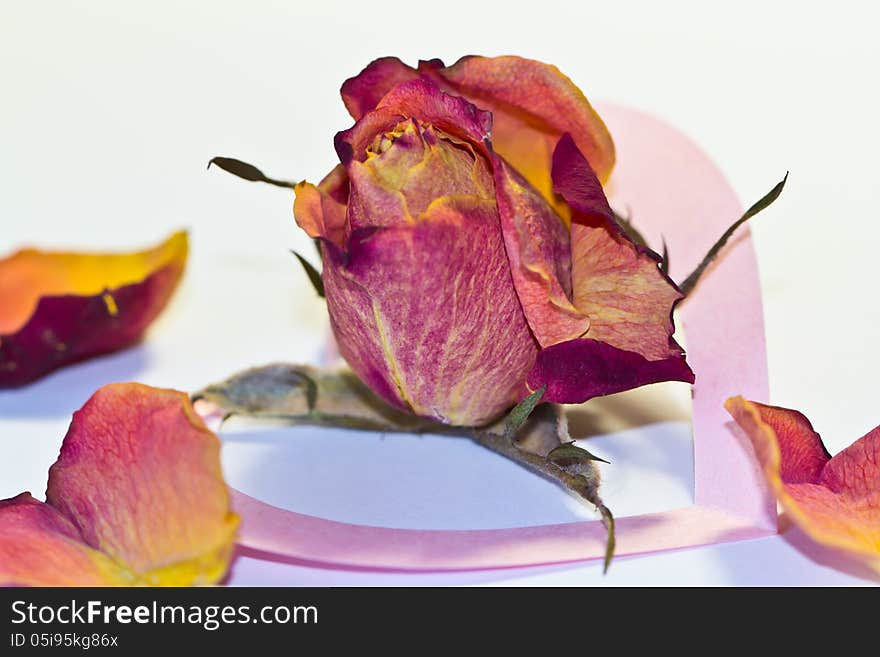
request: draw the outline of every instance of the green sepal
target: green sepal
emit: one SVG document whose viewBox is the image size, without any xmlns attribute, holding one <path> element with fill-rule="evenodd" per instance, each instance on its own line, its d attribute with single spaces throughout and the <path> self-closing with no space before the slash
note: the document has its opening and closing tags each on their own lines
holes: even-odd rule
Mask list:
<svg viewBox="0 0 880 657">
<path fill-rule="evenodd" d="M 325 298 L 325 293 L 322 275 L 313 265 L 297 252 L 295 250 L 291 250 L 291 252 L 298 260 L 302 266 L 318 296 L 322 298 Z"/>
<path fill-rule="evenodd" d="M 253 182 L 261 182 L 272 185 L 291 189 L 295 189 L 296 183 L 267 177 L 261 170 L 252 165 L 237 159 L 217 156 L 211 159 L 208 164 L 208 170 L 212 164 L 225 171 L 245 180 Z"/>
</svg>

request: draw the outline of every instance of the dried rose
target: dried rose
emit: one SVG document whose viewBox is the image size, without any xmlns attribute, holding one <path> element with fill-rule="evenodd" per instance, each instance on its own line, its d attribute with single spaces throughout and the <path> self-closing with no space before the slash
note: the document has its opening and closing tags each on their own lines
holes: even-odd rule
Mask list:
<svg viewBox="0 0 880 657">
<path fill-rule="evenodd" d="M 230 511 L 229 497 L 220 466 L 220 442 L 197 415 L 185 393 L 129 383 L 108 385 L 99 389 L 74 417 L 55 464 L 50 468 L 46 502 L 39 502 L 27 492 L 0 502 L 0 585 L 186 585 L 215 583 L 227 573 L 239 517 Z"/>
<path fill-rule="evenodd" d="M 157 247 L 136 253 L 116 254 L 52 253 L 31 250 L 22 250 L 0 261 L 0 388 L 24 385 L 62 366 L 94 356 L 114 351 L 137 342 L 171 297 L 182 275 L 187 258 L 188 244 L 186 233 L 178 232 Z"/>
<path fill-rule="evenodd" d="M 672 335 L 671 309 L 683 295 L 658 266 L 659 256 L 634 242 L 618 227 L 600 184 L 613 167 L 614 153 L 612 139 L 582 93 L 554 67 L 515 57 L 467 57 L 448 69 L 437 61 L 423 62 L 416 71 L 393 59 L 379 60 L 343 85 L 343 98 L 357 123 L 335 137 L 341 163 L 319 185 L 297 184 L 294 212 L 298 225 L 321 242 L 324 264 L 323 280 L 332 326 L 343 356 L 365 383 L 392 405 L 422 416 L 454 425 L 483 425 L 543 385 L 547 401 L 572 403 L 662 380 L 693 381 L 693 375 Z"/>
</svg>

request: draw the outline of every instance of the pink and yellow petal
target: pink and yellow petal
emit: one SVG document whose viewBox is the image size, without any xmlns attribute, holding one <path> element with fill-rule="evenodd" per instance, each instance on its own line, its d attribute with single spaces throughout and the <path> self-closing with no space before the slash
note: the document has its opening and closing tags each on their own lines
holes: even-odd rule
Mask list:
<svg viewBox="0 0 880 657">
<path fill-rule="evenodd" d="M 131 574 L 100 552 L 91 548 L 84 543 L 76 527 L 58 511 L 47 504 L 37 501 L 27 492 L 0 502 L 0 586 L 99 586 L 132 584 L 136 580 Z"/>
<path fill-rule="evenodd" d="M 352 159 L 363 161 L 367 158 L 367 150 L 377 135 L 394 130 L 402 120 L 414 118 L 449 135 L 485 149 L 483 145 L 492 131 L 492 114 L 479 109 L 463 98 L 443 92 L 435 83 L 428 79 L 416 79 L 398 85 L 385 95 L 375 109 L 362 116 L 352 128 L 337 134 L 334 141 L 337 153 L 343 165 L 347 165 Z"/>
<path fill-rule="evenodd" d="M 511 271 L 516 290 L 530 327 L 540 345 L 544 347 L 583 336 L 590 327 L 590 318 L 576 308 L 571 301 L 571 244 L 569 232 L 563 221 L 536 190 L 501 158 L 494 156 L 493 161 L 498 210 Z"/>
<path fill-rule="evenodd" d="M 817 542 L 852 552 L 880 571 L 880 470 L 876 461 L 880 453 L 880 428 L 874 430 L 835 457 L 830 458 L 819 437 L 802 414 L 792 410 L 764 405 L 734 396 L 724 406 L 751 441 L 764 475 L 783 508 L 804 531 Z"/>
<path fill-rule="evenodd" d="M 183 273 L 188 250 L 187 235 L 180 231 L 155 248 L 128 254 L 53 253 L 26 249 L 0 261 L 0 388 L 26 384 L 63 365 L 128 346 L 140 339 L 147 327 L 167 304 Z"/>
<path fill-rule="evenodd" d="M 516 168 L 550 203 L 555 203 L 550 168 L 553 149 L 560 136 L 569 132 L 602 181 L 608 180 L 616 156 L 613 141 L 606 127 L 581 90 L 554 66 L 515 56 L 489 57 L 467 56 L 447 68 L 437 61 L 420 62 L 419 72 L 441 80 L 453 90 L 494 115 L 493 143 L 496 151 Z"/>
<path fill-rule="evenodd" d="M 73 522 L 88 545 L 124 565 L 144 583 L 159 585 L 212 584 L 223 577 L 231 557 L 238 518 L 230 509 L 228 493 L 220 470 L 219 441 L 196 415 L 185 393 L 131 383 L 108 385 L 98 390 L 74 416 L 57 461 L 50 469 L 47 501 Z"/>
<path fill-rule="evenodd" d="M 570 136 L 566 135 L 559 141 L 553 157 L 553 177 L 556 190 L 572 208 L 571 242 L 572 260 L 572 304 L 590 319 L 590 331 L 587 337 L 604 342 L 619 349 L 638 353 L 651 362 L 673 358 L 685 359 L 683 352 L 672 337 L 674 330 L 672 312 L 675 305 L 683 296 L 676 286 L 658 267 L 659 256 L 635 244 L 618 226 L 599 182 L 590 165 Z"/>
<path fill-rule="evenodd" d="M 358 375 L 391 403 L 408 409 L 416 414 L 451 424 L 471 426 L 487 423 L 521 399 L 525 391 L 522 384 L 533 363 L 537 347 L 526 324 L 510 277 L 494 204 L 490 201 L 450 197 L 434 203 L 415 226 L 378 229 L 353 233 L 347 263 L 335 260 L 325 284 L 331 318 L 343 355 Z"/>
</svg>

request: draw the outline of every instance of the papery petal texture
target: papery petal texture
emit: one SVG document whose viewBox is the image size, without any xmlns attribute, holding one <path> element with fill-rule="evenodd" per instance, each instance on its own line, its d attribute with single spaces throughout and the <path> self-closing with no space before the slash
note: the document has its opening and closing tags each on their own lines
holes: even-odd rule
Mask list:
<svg viewBox="0 0 880 657">
<path fill-rule="evenodd" d="M 468 56 L 448 67 L 438 60 L 422 61 L 416 70 L 391 57 L 374 61 L 357 76 L 345 82 L 342 93 L 347 109 L 356 120 L 378 106 L 383 97 L 400 84 L 421 75 L 433 79 L 445 89 L 465 98 L 481 109 L 490 111 L 494 117 L 492 139 L 495 150 L 527 179 L 559 213 L 565 215 L 565 206 L 555 199 L 550 175 L 551 157 L 558 139 L 565 133 L 571 134 L 578 146 L 587 156 L 602 181 L 607 179 L 613 167 L 615 154 L 613 141 L 606 127 L 579 88 L 553 65 L 514 56 L 490 57 Z"/>
<path fill-rule="evenodd" d="M 537 340 L 542 347 L 583 336 L 590 327 L 590 318 L 574 306 L 571 299 L 572 281 L 571 237 L 567 226 L 540 194 L 501 158 L 495 156 L 494 167 L 498 208 L 513 279 L 528 322 Z"/>
<path fill-rule="evenodd" d="M 349 180 L 343 165 L 337 165 L 317 186 L 304 181 L 295 186 L 294 216 L 298 225 L 312 238 L 324 238 L 341 248 L 345 239 L 346 223 L 346 205 L 348 201 Z"/>
<path fill-rule="evenodd" d="M 186 234 L 180 231 L 154 249 L 128 254 L 101 254 L 53 253 L 25 250 L 0 261 L 0 388 L 26 384 L 61 366 L 128 346 L 138 341 L 148 326 L 167 304 L 183 273 L 188 247 Z"/>
<path fill-rule="evenodd" d="M 375 108 L 386 94 L 399 84 L 419 77 L 418 72 L 395 57 L 385 57 L 373 61 L 358 75 L 345 81 L 342 86 L 341 93 L 345 105 L 351 116 L 357 120 Z"/>
<path fill-rule="evenodd" d="M 819 436 L 801 413 L 788 409 L 770 406 L 734 397 L 726 402 L 725 407 L 752 442 L 758 461 L 769 484 L 781 504 L 795 522 L 817 542 L 848 551 L 880 571 L 880 427 L 876 428 L 833 457 L 829 455 Z"/>
<path fill-rule="evenodd" d="M 185 393 L 130 383 L 108 385 L 98 390 L 74 416 L 59 457 L 50 470 L 46 501 L 72 522 L 87 545 L 102 552 L 132 572 L 143 583 L 169 585 L 203 584 L 218 581 L 225 573 L 233 547 L 238 518 L 230 511 L 229 498 L 220 468 L 219 441 L 195 413 Z"/>
<path fill-rule="evenodd" d="M 589 320 L 589 330 L 582 339 L 575 339 L 569 344 L 546 345 L 529 380 L 530 389 L 548 385 L 547 400 L 562 403 L 579 403 L 596 396 L 617 392 L 655 382 L 670 380 L 693 382 L 695 377 L 685 361 L 684 352 L 673 339 L 672 310 L 683 295 L 658 266 L 659 256 L 635 243 L 618 227 L 598 179 L 570 136 L 566 135 L 560 141 L 554 154 L 553 178 L 556 190 L 571 207 L 571 293 L 573 306 Z M 529 305 L 524 303 L 527 316 L 531 318 Z"/>
<path fill-rule="evenodd" d="M 130 575 L 107 556 L 85 544 L 77 528 L 56 509 L 35 499 L 27 492 L 0 502 L 0 586 L 101 586 L 132 582 Z"/>
<path fill-rule="evenodd" d="M 581 90 L 555 66 L 515 56 L 489 57 L 467 56 L 447 68 L 434 61 L 420 63 L 420 71 L 439 76 L 456 91 L 483 109 L 491 111 L 494 117 L 493 144 L 497 152 L 532 183 L 550 203 L 555 203 L 549 165 L 555 145 L 562 135 L 568 133 L 588 159 L 601 180 L 607 180 L 613 167 L 615 156 L 613 141 L 606 127 Z"/>
<path fill-rule="evenodd" d="M 325 286 L 332 322 L 343 356 L 365 382 L 392 404 L 449 424 L 473 426 L 484 424 L 518 401 L 523 393 L 523 379 L 533 364 L 537 348 L 523 317 L 506 261 L 494 203 L 466 198 L 445 200 L 432 206 L 415 226 L 361 231 L 353 235 L 347 260 L 325 248 Z"/>
</svg>

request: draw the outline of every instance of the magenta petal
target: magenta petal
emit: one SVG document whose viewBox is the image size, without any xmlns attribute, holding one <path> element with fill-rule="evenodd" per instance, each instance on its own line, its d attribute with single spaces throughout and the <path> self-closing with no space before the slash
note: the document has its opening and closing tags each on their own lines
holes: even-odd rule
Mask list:
<svg viewBox="0 0 880 657">
<path fill-rule="evenodd" d="M 334 142 L 339 159 L 345 166 L 353 159 L 363 161 L 367 147 L 377 135 L 391 130 L 404 119 L 416 118 L 423 123 L 430 124 L 448 134 L 468 141 L 483 148 L 490 135 L 492 126 L 492 113 L 479 109 L 463 98 L 445 93 L 433 81 L 426 79 L 416 79 L 397 86 L 383 98 L 376 108 L 359 119 L 353 127 L 336 135 Z"/>
<path fill-rule="evenodd" d="M 433 205 L 414 226 L 360 230 L 352 232 L 347 259 L 331 247 L 325 245 L 325 289 L 331 321 L 342 355 L 363 381 L 389 402 L 423 416 L 451 424 L 477 426 L 492 420 L 523 397 L 525 377 L 533 365 L 537 347 L 525 320 L 510 277 L 494 203 L 471 199 L 447 199 Z"/>
<path fill-rule="evenodd" d="M 580 403 L 595 397 L 628 390 L 647 384 L 668 381 L 694 382 L 694 375 L 682 356 L 675 356 L 662 360 L 649 361 L 636 352 L 622 350 L 600 341 L 582 338 L 547 347 L 538 354 L 536 363 L 528 378 L 528 386 L 532 391 L 547 385 L 543 400 L 558 403 Z"/>
<path fill-rule="evenodd" d="M 419 76 L 418 72 L 395 57 L 383 57 L 372 62 L 356 76 L 348 79 L 343 84 L 341 90 L 343 101 L 351 116 L 356 120 L 375 108 L 386 94 L 398 84 L 414 79 Z"/>
<path fill-rule="evenodd" d="M 602 186 L 589 162 L 578 149 L 570 134 L 564 134 L 560 139 L 553 153 L 552 172 L 554 191 L 562 196 L 573 209 L 585 216 L 606 220 L 620 233 Z"/>
</svg>

